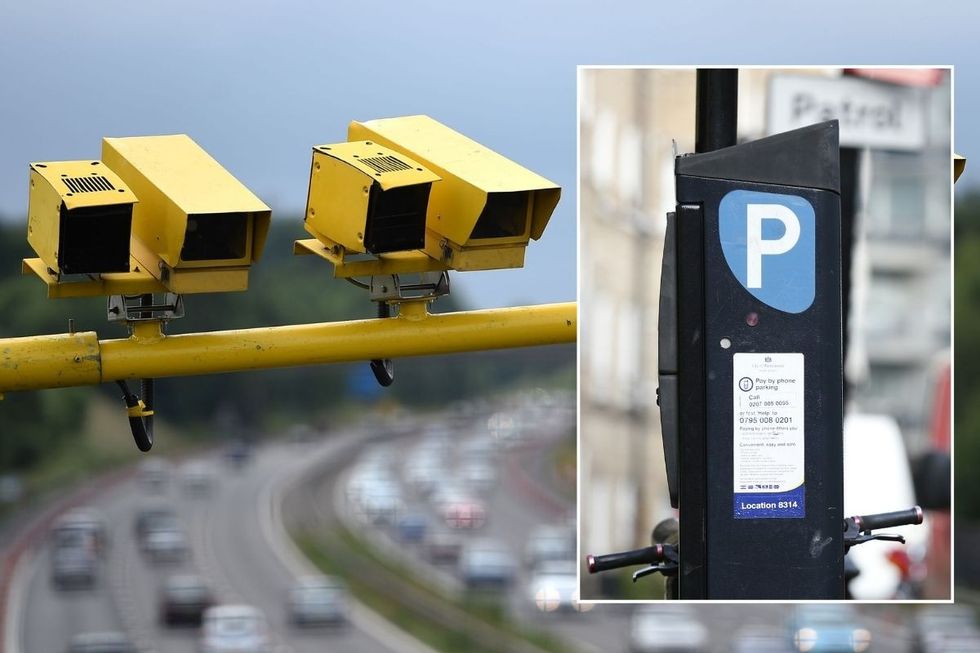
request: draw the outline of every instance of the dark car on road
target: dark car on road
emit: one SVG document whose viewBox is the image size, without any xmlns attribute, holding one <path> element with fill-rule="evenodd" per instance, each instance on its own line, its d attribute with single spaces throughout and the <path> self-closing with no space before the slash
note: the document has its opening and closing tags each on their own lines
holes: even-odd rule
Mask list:
<svg viewBox="0 0 980 653">
<path fill-rule="evenodd" d="M 494 541 L 489 540 L 474 543 L 465 548 L 460 558 L 459 565 L 460 574 L 465 585 L 470 590 L 505 590 L 513 583 L 516 569 L 516 562 L 513 555 L 506 548 Z"/>
<path fill-rule="evenodd" d="M 227 463 L 232 467 L 236 469 L 240 469 L 247 464 L 252 456 L 252 446 L 245 440 L 236 439 L 227 444 L 224 451 L 224 457 Z"/>
<path fill-rule="evenodd" d="M 183 562 L 189 555 L 190 550 L 187 538 L 183 531 L 179 529 L 156 530 L 149 533 L 143 541 L 141 549 L 148 560 L 155 565 L 173 565 Z"/>
<path fill-rule="evenodd" d="M 215 604 L 213 593 L 201 577 L 194 575 L 176 575 L 169 577 L 160 592 L 160 619 L 162 623 L 168 626 L 185 624 L 190 625 L 200 625 L 204 611 Z"/>
<path fill-rule="evenodd" d="M 96 585 L 98 574 L 98 559 L 93 547 L 80 545 L 58 546 L 52 551 L 51 560 L 51 576 L 52 584 L 58 589 L 90 589 Z"/>
<path fill-rule="evenodd" d="M 161 504 L 153 504 L 140 509 L 134 521 L 134 531 L 137 539 L 141 544 L 150 533 L 156 531 L 172 531 L 178 528 L 176 516 L 172 508 Z"/>
<path fill-rule="evenodd" d="M 80 539 L 89 539 L 96 552 L 100 557 L 104 557 L 108 546 L 108 530 L 104 518 L 93 509 L 86 507 L 76 507 L 63 515 L 55 521 L 51 529 L 50 540 L 55 548 L 71 543 Z"/>
<path fill-rule="evenodd" d="M 429 519 L 424 513 L 412 512 L 398 518 L 396 525 L 396 531 L 400 540 L 409 543 L 419 543 L 424 541 L 429 528 Z"/>
</svg>

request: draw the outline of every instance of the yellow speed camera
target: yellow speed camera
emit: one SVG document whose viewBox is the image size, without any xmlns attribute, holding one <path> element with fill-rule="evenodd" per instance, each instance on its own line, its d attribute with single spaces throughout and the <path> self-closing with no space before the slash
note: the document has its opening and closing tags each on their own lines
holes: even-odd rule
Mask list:
<svg viewBox="0 0 980 653">
<path fill-rule="evenodd" d="M 30 183 L 28 217 L 28 241 L 42 262 L 45 273 L 59 279 L 66 275 L 88 275 L 129 272 L 130 268 L 129 247 L 133 209 L 138 200 L 124 182 L 100 161 L 67 161 L 30 164 Z"/>
<path fill-rule="evenodd" d="M 346 252 L 378 254 L 409 250 L 418 250 L 424 248 L 426 215 L 431 187 L 440 178 L 413 159 L 367 140 L 314 147 L 305 223 L 307 231 L 327 245 L 340 245 Z"/>
<path fill-rule="evenodd" d="M 172 293 L 237 291 L 247 289 L 249 267 L 260 257 L 271 219 L 270 209 L 190 138 L 185 135 L 109 138 L 103 139 L 103 160 L 141 199 L 133 213 L 132 256 Z"/>
<path fill-rule="evenodd" d="M 560 187 L 535 173 L 427 116 L 422 115 L 350 123 L 348 141 L 368 141 L 382 145 L 416 161 L 442 179 L 433 185 L 428 202 L 424 250 L 426 254 L 448 268 L 459 270 L 474 270 L 522 267 L 528 240 L 540 238 L 560 198 Z"/>
</svg>

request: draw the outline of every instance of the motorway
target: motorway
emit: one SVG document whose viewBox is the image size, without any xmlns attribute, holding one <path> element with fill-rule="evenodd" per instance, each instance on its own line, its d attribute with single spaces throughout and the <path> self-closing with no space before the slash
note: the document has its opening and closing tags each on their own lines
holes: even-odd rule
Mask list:
<svg viewBox="0 0 980 653">
<path fill-rule="evenodd" d="M 396 650 L 357 628 L 298 630 L 286 625 L 285 599 L 294 577 L 263 534 L 258 513 L 261 495 L 269 483 L 310 460 L 309 453 L 290 446 L 264 447 L 249 465 L 237 472 L 213 461 L 221 476 L 210 497 L 188 497 L 175 482 L 169 483 L 162 497 L 147 493 L 135 479 L 111 489 L 92 504 L 105 517 L 110 529 L 110 544 L 98 587 L 93 590 L 56 591 L 51 585 L 48 547 L 40 547 L 23 571 L 22 597 L 11 597 L 22 602 L 19 625 L 21 648 L 25 653 L 62 651 L 74 634 L 110 630 L 127 632 L 140 650 L 163 653 L 197 651 L 197 629 L 166 628 L 159 624 L 157 596 L 159 586 L 170 573 L 192 570 L 205 576 L 221 602 L 244 602 L 263 609 L 269 621 L 277 653 L 322 652 L 327 642 L 331 651 L 376 653 Z M 176 566 L 153 567 L 143 559 L 134 539 L 131 524 L 139 507 L 161 497 L 173 506 L 193 548 L 189 560 Z M 345 445 L 352 435 L 332 439 L 319 446 L 319 456 Z"/>
<path fill-rule="evenodd" d="M 189 497 L 174 479 L 158 497 L 151 494 L 134 478 L 112 488 L 91 502 L 108 521 L 111 541 L 99 584 L 94 590 L 56 591 L 51 587 L 49 551 L 43 546 L 22 561 L 11 599 L 15 602 L 20 649 L 30 653 L 63 651 L 70 637 L 79 632 L 125 630 L 143 652 L 196 651 L 196 630 L 164 628 L 158 623 L 157 591 L 163 579 L 174 571 L 194 570 L 207 578 L 222 602 L 246 602 L 262 609 L 269 620 L 277 653 L 324 651 L 421 651 L 425 649 L 359 607 L 349 628 L 302 631 L 286 625 L 285 593 L 303 568 L 276 541 L 285 537 L 272 502 L 283 500 L 282 517 L 287 523 L 324 523 L 338 507 L 339 488 L 360 456 L 389 449 L 388 458 L 398 461 L 420 440 L 422 428 L 394 440 L 350 431 L 301 443 L 272 443 L 257 449 L 253 460 L 241 470 L 233 471 L 216 458 L 211 461 L 220 474 L 211 497 Z M 568 651 L 625 651 L 632 605 L 600 605 L 587 614 L 536 614 L 521 581 L 512 588 L 507 602 L 514 617 L 550 631 L 568 643 Z M 513 457 L 536 449 L 517 446 L 497 457 L 497 484 L 486 496 L 488 521 L 480 536 L 501 540 L 519 557 L 534 525 L 557 519 L 555 510 L 528 498 L 527 489 L 513 479 Z M 163 498 L 173 506 L 193 548 L 190 559 L 176 567 L 154 567 L 143 559 L 132 536 L 132 519 L 141 505 Z M 692 614 L 708 628 L 713 651 L 726 651 L 733 632 L 748 624 L 782 625 L 790 608 L 780 605 L 693 605 Z M 871 624 L 877 651 L 907 651 L 903 629 Z M 435 577 L 454 579 L 453 569 L 427 567 L 428 562 L 418 555 L 413 567 Z M 285 488 L 301 479 L 300 487 L 280 495 L 272 490 Z M 388 535 L 380 531 L 375 539 L 380 542 Z M 551 436 L 544 432 L 544 448 Z M 417 501 L 406 491 L 407 501 Z"/>
<path fill-rule="evenodd" d="M 449 593 L 462 593 L 462 582 L 456 569 L 430 563 L 419 546 L 399 541 L 391 526 L 367 524 L 357 518 L 345 498 L 345 486 L 355 468 L 367 460 L 384 461 L 392 478 L 399 480 L 405 512 L 426 513 L 434 523 L 439 521 L 434 509 L 404 481 L 413 450 L 425 444 L 430 427 L 390 442 L 381 441 L 344 461 L 343 472 L 336 465 L 313 476 L 285 500 L 286 524 L 301 528 L 312 519 L 322 524 L 340 518 L 347 526 L 357 528 L 380 550 L 412 569 L 416 576 L 443 587 Z M 526 456 L 547 457 L 566 427 L 561 414 L 545 416 L 539 424 L 525 424 L 524 440 L 516 446 L 504 446 L 494 459 L 497 481 L 491 491 L 483 496 L 487 509 L 486 525 L 463 538 L 493 539 L 503 544 L 520 560 L 532 530 L 543 523 L 560 524 L 574 513 L 574 502 L 568 499 L 563 511 L 554 501 L 539 500 L 548 488 L 529 493 L 527 483 L 535 481 L 522 476 L 522 469 L 540 469 L 541 465 L 528 463 Z M 542 613 L 533 607 L 527 586 L 530 570 L 521 566 L 518 580 L 504 599 L 513 617 L 535 628 L 547 630 L 561 637 L 570 652 L 627 651 L 629 642 L 629 618 L 635 606 L 623 604 L 595 605 L 588 613 Z M 692 615 L 707 628 L 710 650 L 721 653 L 728 650 L 733 634 L 744 628 L 764 627 L 782 634 L 792 607 L 778 604 L 732 605 L 692 605 Z M 884 621 L 873 606 L 866 606 L 863 617 L 876 642 L 875 650 L 886 653 L 908 651 L 906 628 Z M 463 450 L 480 448 L 472 446 L 487 433 L 487 415 L 468 424 L 454 426 L 446 444 L 446 460 L 460 462 Z"/>
</svg>

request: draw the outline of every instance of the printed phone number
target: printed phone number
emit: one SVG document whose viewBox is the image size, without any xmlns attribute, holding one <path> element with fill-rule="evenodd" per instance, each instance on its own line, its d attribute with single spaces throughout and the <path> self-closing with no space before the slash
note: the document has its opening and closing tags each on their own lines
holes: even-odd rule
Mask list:
<svg viewBox="0 0 980 653">
<path fill-rule="evenodd" d="M 790 416 L 762 416 L 758 417 L 739 417 L 739 424 L 789 424 L 793 423 L 793 418 Z"/>
</svg>

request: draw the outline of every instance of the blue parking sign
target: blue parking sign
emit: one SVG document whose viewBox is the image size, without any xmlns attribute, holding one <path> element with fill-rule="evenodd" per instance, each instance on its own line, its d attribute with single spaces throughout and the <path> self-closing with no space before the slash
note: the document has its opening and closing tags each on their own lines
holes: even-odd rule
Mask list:
<svg viewBox="0 0 980 653">
<path fill-rule="evenodd" d="M 719 207 L 719 235 L 724 256 L 731 271 L 745 289 L 758 299 L 771 307 L 790 313 L 801 313 L 812 305 L 815 295 L 815 213 L 811 203 L 801 196 L 734 189 L 722 198 Z"/>
</svg>

